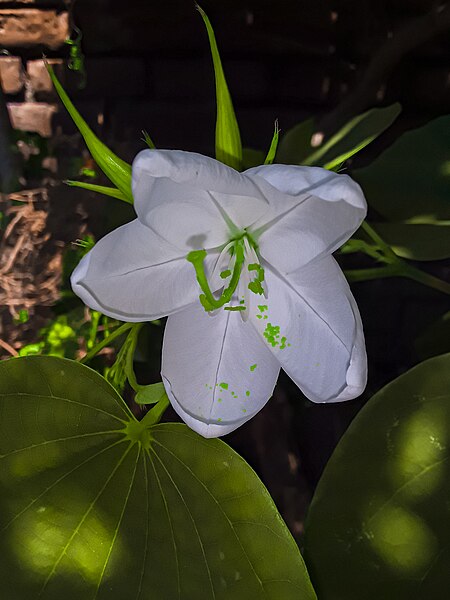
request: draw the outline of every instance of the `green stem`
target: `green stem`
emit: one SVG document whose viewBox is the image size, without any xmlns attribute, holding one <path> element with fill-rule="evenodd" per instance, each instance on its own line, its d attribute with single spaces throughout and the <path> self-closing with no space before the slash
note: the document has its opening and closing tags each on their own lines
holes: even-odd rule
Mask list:
<svg viewBox="0 0 450 600">
<path fill-rule="evenodd" d="M 78 361 L 82 364 L 88 362 L 98 354 L 103 348 L 107 346 L 115 339 L 123 334 L 133 326 L 133 323 L 125 323 L 117 328 L 114 332 L 109 335 L 95 346 L 82 358 Z"/>
<path fill-rule="evenodd" d="M 91 324 L 89 338 L 86 345 L 88 350 L 91 350 L 94 346 L 97 335 L 99 323 L 102 314 L 97 311 L 91 311 Z"/>
<path fill-rule="evenodd" d="M 131 339 L 130 346 L 126 354 L 125 371 L 129 383 L 132 388 L 135 392 L 139 392 L 144 386 L 138 384 L 134 370 L 134 366 L 133 364 L 135 351 L 140 331 L 145 323 L 138 323 L 133 325 L 132 330 L 129 335 Z"/>
<path fill-rule="evenodd" d="M 141 422 L 146 427 L 150 427 L 160 422 L 161 419 L 165 411 L 168 407 L 170 403 L 168 398 L 166 394 L 159 401 L 144 417 Z"/>
<path fill-rule="evenodd" d="M 368 223 L 367 221 L 364 221 L 361 226 L 366 233 L 378 246 L 381 249 L 385 252 L 386 258 L 390 258 L 393 262 L 397 262 L 398 258 L 392 249 L 378 234 Z"/>
<path fill-rule="evenodd" d="M 389 265 L 384 267 L 378 267 L 363 269 L 359 269 L 349 270 L 344 272 L 346 277 L 349 282 L 359 282 L 378 279 L 388 277 L 393 277 L 401 275 L 400 269 L 395 265 Z"/>
<path fill-rule="evenodd" d="M 405 263 L 403 263 L 403 268 L 402 275 L 422 284 L 432 288 L 446 294 L 450 295 L 450 284 L 413 266 Z"/>
</svg>

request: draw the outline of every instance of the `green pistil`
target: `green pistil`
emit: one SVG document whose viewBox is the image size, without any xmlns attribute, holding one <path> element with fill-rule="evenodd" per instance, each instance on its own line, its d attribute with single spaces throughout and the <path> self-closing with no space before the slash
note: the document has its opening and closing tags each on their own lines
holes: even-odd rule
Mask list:
<svg viewBox="0 0 450 600">
<path fill-rule="evenodd" d="M 264 270 L 259 263 L 252 263 L 248 265 L 248 272 L 256 271 L 255 279 L 248 284 L 248 289 L 256 294 L 263 295 L 264 293 L 264 289 L 262 283 L 264 280 Z"/>
<path fill-rule="evenodd" d="M 195 269 L 198 283 L 203 293 L 199 297 L 201 304 L 207 312 L 211 311 L 221 307 L 230 302 L 235 291 L 238 285 L 240 276 L 245 259 L 243 239 L 237 240 L 233 247 L 233 253 L 235 256 L 235 263 L 229 284 L 221 294 L 220 298 L 216 299 L 209 286 L 204 267 L 204 260 L 207 255 L 206 250 L 201 250 L 191 251 L 186 257 L 188 261 L 192 263 Z"/>
</svg>

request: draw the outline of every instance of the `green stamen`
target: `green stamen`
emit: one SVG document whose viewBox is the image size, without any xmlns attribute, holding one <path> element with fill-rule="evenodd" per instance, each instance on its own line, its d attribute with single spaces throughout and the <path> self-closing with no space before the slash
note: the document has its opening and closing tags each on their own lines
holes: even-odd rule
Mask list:
<svg viewBox="0 0 450 600">
<path fill-rule="evenodd" d="M 264 289 L 262 283 L 264 280 L 264 268 L 262 268 L 260 264 L 256 263 L 248 264 L 248 272 L 256 271 L 255 279 L 248 284 L 248 289 L 256 294 L 263 295 L 264 293 Z"/>
<path fill-rule="evenodd" d="M 195 269 L 198 283 L 203 293 L 199 297 L 201 304 L 208 312 L 221 307 L 230 302 L 235 291 L 238 285 L 240 276 L 245 259 L 243 241 L 237 239 L 233 247 L 235 262 L 230 282 L 228 286 L 223 291 L 220 298 L 216 299 L 211 290 L 205 273 L 204 264 L 203 264 L 207 254 L 206 250 L 201 250 L 191 251 L 186 257 L 188 261 L 192 263 Z"/>
</svg>

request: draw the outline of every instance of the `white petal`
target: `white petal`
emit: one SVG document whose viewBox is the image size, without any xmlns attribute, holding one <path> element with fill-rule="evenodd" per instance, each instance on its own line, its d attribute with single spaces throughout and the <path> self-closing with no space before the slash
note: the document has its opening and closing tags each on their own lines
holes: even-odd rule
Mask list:
<svg viewBox="0 0 450 600">
<path fill-rule="evenodd" d="M 283 194 L 283 199 L 278 192 L 270 196 L 266 194 L 271 205 L 271 210 L 252 228 L 263 232 L 258 239 L 261 255 L 280 272 L 289 273 L 317 258 L 331 253 L 341 246 L 358 228 L 366 215 L 367 207 L 362 191 L 358 184 L 346 175 L 341 175 L 316 167 L 308 167 L 277 165 L 269 165 L 247 170 L 246 174 L 251 177 L 263 178 Z"/>
<path fill-rule="evenodd" d="M 82 260 L 73 273 L 71 280 L 73 290 L 88 306 L 105 314 L 123 321 L 137 322 L 156 319 L 173 313 L 198 300 L 200 291 L 192 264 L 188 262 L 181 252 L 156 235 L 152 230 L 136 220 L 115 230 L 100 240 Z M 212 269 L 219 255 L 212 253 L 206 258 L 207 272 Z"/>
<path fill-rule="evenodd" d="M 287 278 L 277 275 L 268 266 L 266 273 L 268 292 L 268 301 L 262 301 L 252 294 L 249 320 L 256 328 L 285 371 L 309 399 L 315 402 L 332 402 L 352 399 L 361 394 L 366 384 L 367 374 L 366 356 L 362 326 L 358 309 L 345 279 L 335 260 L 330 256 L 296 271 Z M 279 335 L 270 339 L 271 332 Z M 257 306 L 266 305 L 268 309 L 262 309 Z M 275 332 L 272 327 L 280 327 Z"/>
<path fill-rule="evenodd" d="M 186 251 L 203 248 L 214 248 L 226 243 L 230 236 L 230 227 L 232 223 L 240 229 L 255 222 L 268 210 L 269 204 L 252 180 L 217 161 L 199 154 L 172 150 L 145 150 L 137 155 L 132 167 L 132 184 L 136 211 L 140 220 L 158 233 L 165 239 Z"/>
<path fill-rule="evenodd" d="M 198 303 L 175 315 L 169 316 L 164 337 L 162 367 L 162 375 L 166 390 L 175 410 L 188 425 L 204 437 L 214 437 L 227 434 L 243 424 L 260 410 L 271 396 L 279 373 L 279 365 L 251 325 L 243 322 L 239 313 L 220 309 L 214 314 L 207 314 Z"/>
</svg>

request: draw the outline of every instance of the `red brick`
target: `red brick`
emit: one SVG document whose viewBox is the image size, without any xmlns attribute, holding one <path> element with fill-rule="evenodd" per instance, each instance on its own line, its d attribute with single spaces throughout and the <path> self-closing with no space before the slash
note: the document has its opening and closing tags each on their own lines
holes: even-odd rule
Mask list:
<svg viewBox="0 0 450 600">
<path fill-rule="evenodd" d="M 3 92 L 6 94 L 17 94 L 23 89 L 23 75 L 21 58 L 16 56 L 0 56 L 0 80 Z"/>
<path fill-rule="evenodd" d="M 28 47 L 38 45 L 46 46 L 52 49 L 56 49 L 62 45 L 69 34 L 68 12 L 59 13 L 54 10 L 22 9 L 0 9 L 0 47 Z"/>
<path fill-rule="evenodd" d="M 51 137 L 52 133 L 52 120 L 53 116 L 58 110 L 56 105 L 37 102 L 26 102 L 22 103 L 8 103 L 8 108 L 13 128 L 19 130 L 37 133 L 46 138 Z"/>
</svg>

